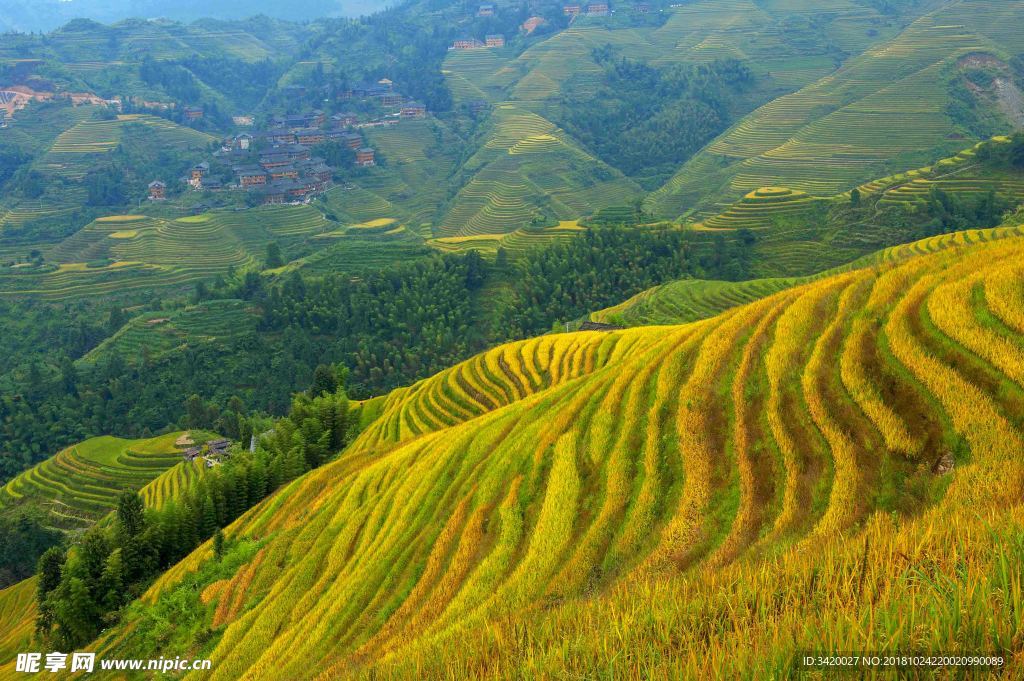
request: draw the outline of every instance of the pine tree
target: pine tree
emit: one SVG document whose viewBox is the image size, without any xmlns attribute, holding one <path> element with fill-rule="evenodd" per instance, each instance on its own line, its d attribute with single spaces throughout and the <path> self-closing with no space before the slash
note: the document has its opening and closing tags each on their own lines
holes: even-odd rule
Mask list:
<svg viewBox="0 0 1024 681">
<path fill-rule="evenodd" d="M 318 397 L 325 394 L 333 394 L 338 388 L 338 383 L 336 374 L 333 368 L 327 365 L 319 364 L 314 371 L 313 381 L 309 391 L 310 396 L 314 397 Z"/>
<path fill-rule="evenodd" d="M 218 561 L 224 556 L 224 536 L 221 528 L 218 527 L 213 536 L 213 547 L 215 556 Z"/>
<path fill-rule="evenodd" d="M 125 573 L 121 550 L 116 548 L 108 557 L 100 581 L 100 593 L 97 601 L 108 611 L 118 608 L 125 602 Z"/>
<path fill-rule="evenodd" d="M 209 493 L 202 495 L 199 518 L 199 523 L 200 539 L 210 537 L 218 527 L 216 512 Z"/>
<path fill-rule="evenodd" d="M 100 591 L 100 580 L 109 554 L 111 549 L 104 533 L 98 527 L 92 527 L 84 536 L 78 548 L 78 554 L 81 560 L 82 572 L 82 579 L 89 589 L 90 594 L 95 598 Z"/>
<path fill-rule="evenodd" d="M 284 262 L 280 247 L 280 245 L 276 242 L 268 242 L 267 247 L 266 260 L 265 264 L 267 269 L 272 269 L 283 266 Z"/>
<path fill-rule="evenodd" d="M 130 490 L 124 490 L 120 495 L 118 501 L 117 516 L 119 531 L 127 537 L 134 537 L 140 535 L 145 526 L 145 506 L 142 498 L 137 492 Z"/>
<path fill-rule="evenodd" d="M 249 489 L 249 499 L 251 505 L 257 503 L 265 497 L 267 493 L 267 471 L 261 459 L 257 458 L 253 462 L 250 468 L 248 477 Z"/>
<path fill-rule="evenodd" d="M 48 635 L 53 623 L 53 610 L 49 595 L 59 587 L 61 580 L 61 574 L 65 560 L 65 553 L 57 547 L 52 547 L 42 554 L 38 562 L 37 603 L 37 611 L 36 630 L 43 636 Z"/>
<path fill-rule="evenodd" d="M 306 459 L 303 446 L 300 444 L 295 444 L 288 452 L 285 456 L 283 464 L 283 476 L 285 481 L 290 481 L 300 476 L 306 472 Z"/>
</svg>

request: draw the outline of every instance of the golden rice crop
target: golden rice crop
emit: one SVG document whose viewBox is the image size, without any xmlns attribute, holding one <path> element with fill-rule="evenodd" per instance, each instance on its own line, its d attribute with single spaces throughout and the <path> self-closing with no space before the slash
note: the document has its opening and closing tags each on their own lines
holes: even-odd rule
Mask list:
<svg viewBox="0 0 1024 681">
<path fill-rule="evenodd" d="M 303 678 L 788 678 L 796 650 L 952 652 L 994 650 L 1024 665 L 1024 509 L 1024 434 L 1013 410 L 1023 368 L 1019 305 L 1024 236 L 995 241 L 946 239 L 933 250 L 798 286 L 693 325 L 550 335 L 496 349 L 388 397 L 377 420 L 333 462 L 294 481 L 226 529 L 229 537 L 259 539 L 263 548 L 230 581 L 194 597 L 219 635 L 212 643 L 213 679 Z M 146 600 L 170 598 L 177 582 L 212 557 L 207 545 L 157 580 Z M 131 652 L 130 618 L 111 629 L 108 654 Z M 954 470 L 942 473 L 932 465 L 945 453 L 932 445 L 956 452 Z"/>
</svg>

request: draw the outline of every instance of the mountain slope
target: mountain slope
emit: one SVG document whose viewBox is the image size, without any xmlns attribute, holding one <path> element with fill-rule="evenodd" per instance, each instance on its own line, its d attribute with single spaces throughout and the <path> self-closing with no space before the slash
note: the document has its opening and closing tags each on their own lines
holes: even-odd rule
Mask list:
<svg viewBox="0 0 1024 681">
<path fill-rule="evenodd" d="M 1021 574 L 998 566 L 1024 554 L 1024 548 L 1001 538 L 1021 529 L 1024 320 L 1020 313 L 1024 238 L 992 240 L 984 233 L 975 243 L 827 277 L 686 326 L 561 334 L 506 346 L 393 396 L 379 420 L 335 462 L 292 483 L 231 526 L 225 566 L 245 563 L 225 576 L 206 545 L 163 576 L 97 647 L 104 656 L 151 654 L 163 604 L 187 602 L 205 637 L 174 652 L 211 654 L 215 679 L 367 675 L 441 677 L 587 674 L 603 668 L 616 675 L 778 675 L 795 649 L 990 650 L 1020 654 Z M 950 611 L 929 584 L 948 584 L 960 604 Z M 914 622 L 929 621 L 930 638 L 919 638 Z M 627 643 L 632 656 L 615 655 Z"/>
<path fill-rule="evenodd" d="M 440 236 L 445 237 L 512 232 L 535 221 L 570 220 L 608 206 L 628 204 L 641 193 L 637 185 L 617 171 L 582 150 L 559 128 L 541 116 L 511 104 L 502 104 L 491 115 L 479 150 L 461 166 L 459 173 L 468 178 L 453 199 L 436 232 Z"/>
<path fill-rule="evenodd" d="M 1024 2 L 993 3 L 970 0 L 951 4 L 921 18 L 891 40 L 871 48 L 835 72 L 793 93 L 773 100 L 739 122 L 681 168 L 677 175 L 649 197 L 648 206 L 660 215 L 675 216 L 696 206 L 705 209 L 721 198 L 735 197 L 764 185 L 778 185 L 820 196 L 842 192 L 864 181 L 889 164 L 908 168 L 953 150 L 970 131 L 949 116 L 952 83 L 964 57 L 979 54 L 1001 64 L 1020 51 L 1020 39 L 1003 28 L 1008 23 L 1018 23 L 1024 14 Z M 1011 123 L 1003 121 L 1003 131 L 1011 129 Z"/>
</svg>

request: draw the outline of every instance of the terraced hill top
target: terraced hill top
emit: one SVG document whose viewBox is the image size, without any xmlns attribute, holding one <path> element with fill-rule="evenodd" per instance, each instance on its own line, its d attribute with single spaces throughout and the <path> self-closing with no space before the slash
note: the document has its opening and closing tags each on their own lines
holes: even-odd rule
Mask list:
<svg viewBox="0 0 1024 681">
<path fill-rule="evenodd" d="M 1020 39 L 1005 32 L 1005 25 L 1019 23 L 1024 14 L 1024 4 L 1018 0 L 999 3 L 969 0 L 949 3 L 916 21 L 900 35 L 867 50 L 832 73 L 792 94 L 775 99 L 748 116 L 687 163 L 666 185 L 650 196 L 647 207 L 659 214 L 673 217 L 692 209 L 708 210 L 715 201 L 736 198 L 764 184 L 776 184 L 818 196 L 837 194 L 865 181 L 887 164 L 914 166 L 913 159 L 936 158 L 970 134 L 948 116 L 951 84 L 962 57 L 977 53 L 988 55 L 996 62 L 1020 51 Z"/>
<path fill-rule="evenodd" d="M 482 146 L 463 166 L 462 172 L 470 178 L 452 199 L 435 232 L 440 238 L 509 233 L 539 221 L 572 220 L 590 214 L 603 207 L 628 204 L 641 193 L 635 183 L 583 150 L 552 122 L 524 108 L 511 104 L 502 104 L 491 113 Z"/>
<path fill-rule="evenodd" d="M 782 675 L 796 650 L 821 645 L 857 651 L 883 642 L 895 650 L 1018 650 L 1021 598 L 1004 566 L 1024 558 L 1020 499 L 1024 484 L 1024 317 L 1019 282 L 1024 273 L 1024 238 L 985 232 L 966 245 L 854 270 L 788 289 L 706 320 L 681 326 L 562 334 L 506 345 L 390 396 L 379 419 L 336 461 L 297 480 L 229 527 L 230 550 L 243 564 L 235 573 L 206 583 L 193 571 L 212 560 L 206 545 L 162 577 L 135 610 L 98 645 L 106 656 L 138 652 L 148 626 L 145 605 L 166 597 L 191 599 L 199 622 L 214 622 L 213 680 L 270 673 L 301 679 L 322 671 L 329 676 L 584 676 L 598 669 L 622 678 L 679 675 L 707 678 Z M 925 638 L 913 623 L 929 622 Z"/>
<path fill-rule="evenodd" d="M 782 277 L 733 282 L 697 280 L 681 280 L 648 289 L 619 304 L 590 314 L 589 319 L 598 322 L 625 326 L 679 324 L 707 318 L 726 310 L 792 287 L 855 268 L 896 263 L 907 259 L 956 247 L 1024 236 L 1024 226 L 1011 225 L 995 229 L 983 230 L 970 230 L 939 235 L 923 240 L 886 248 L 829 271 L 802 277 Z"/>
<path fill-rule="evenodd" d="M 0 491 L 0 509 L 28 503 L 42 507 L 48 512 L 54 526 L 66 529 L 83 529 L 115 508 L 118 494 L 125 489 L 140 490 L 162 474 L 182 462 L 181 449 L 174 444 L 183 433 L 177 432 L 145 440 L 130 440 L 107 436 L 93 438 L 68 448 L 12 479 Z"/>
</svg>

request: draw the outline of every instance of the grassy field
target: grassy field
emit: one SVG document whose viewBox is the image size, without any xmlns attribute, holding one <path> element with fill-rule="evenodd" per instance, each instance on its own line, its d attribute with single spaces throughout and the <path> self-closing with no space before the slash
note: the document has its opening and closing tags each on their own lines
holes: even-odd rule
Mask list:
<svg viewBox="0 0 1024 681">
<path fill-rule="evenodd" d="M 865 266 L 780 291 L 705 320 L 685 325 L 560 334 L 504 345 L 387 397 L 378 417 L 336 461 L 299 479 L 228 527 L 228 555 L 218 564 L 207 544 L 167 573 L 95 647 L 111 657 L 145 652 L 168 608 L 190 613 L 181 626 L 212 633 L 171 653 L 202 650 L 213 658 L 213 680 L 261 676 L 367 678 L 786 678 L 796 651 L 997 652 L 1008 656 L 1010 679 L 1022 663 L 1023 510 L 1024 320 L 1020 312 L 1024 236 L 993 230 L 903 247 Z"/>
<path fill-rule="evenodd" d="M 21 504 L 30 504 L 42 507 L 47 511 L 53 525 L 65 529 L 83 529 L 105 515 L 116 506 L 117 495 L 124 489 L 142 489 L 163 473 L 182 462 L 181 449 L 174 444 L 183 433 L 173 433 L 146 440 L 128 440 L 106 436 L 90 439 L 68 448 L 12 479 L 0 491 L 0 509 L 16 507 Z"/>
<path fill-rule="evenodd" d="M 962 57 L 979 52 L 1002 60 L 1019 51 L 1019 38 L 1007 34 L 1001 21 L 1019 21 L 1024 9 L 1021 2 L 993 3 L 953 3 L 919 19 L 899 35 L 868 50 L 832 73 L 789 95 L 775 99 L 749 115 L 692 159 L 666 185 L 648 197 L 648 208 L 661 215 L 676 216 L 693 209 L 713 210 L 714 201 L 736 197 L 767 184 L 783 186 L 819 197 L 850 190 L 887 166 L 915 167 L 930 158 L 940 157 L 965 136 L 965 130 L 948 117 L 947 108 L 951 102 L 950 83 Z"/>
</svg>

